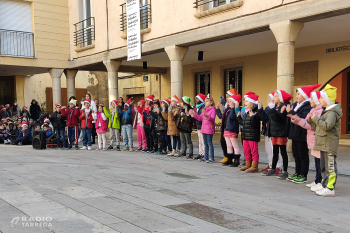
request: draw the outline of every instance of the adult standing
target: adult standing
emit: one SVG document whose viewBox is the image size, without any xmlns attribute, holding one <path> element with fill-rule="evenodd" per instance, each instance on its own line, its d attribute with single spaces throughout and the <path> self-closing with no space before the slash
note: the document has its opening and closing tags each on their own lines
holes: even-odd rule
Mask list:
<svg viewBox="0 0 350 233">
<path fill-rule="evenodd" d="M 30 114 L 31 118 L 35 121 L 39 119 L 41 111 L 40 107 L 35 99 L 33 99 L 31 103 L 30 110 Z"/>
<path fill-rule="evenodd" d="M 19 105 L 17 103 L 16 98 L 13 102 L 12 110 L 12 114 L 18 117 L 19 117 L 21 113 L 21 109 Z"/>
</svg>

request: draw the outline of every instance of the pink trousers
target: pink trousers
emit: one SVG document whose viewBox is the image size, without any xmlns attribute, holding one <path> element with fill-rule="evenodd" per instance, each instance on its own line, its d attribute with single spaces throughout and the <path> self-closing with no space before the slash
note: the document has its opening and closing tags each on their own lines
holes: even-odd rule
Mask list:
<svg viewBox="0 0 350 233">
<path fill-rule="evenodd" d="M 243 140 L 243 151 L 245 155 L 245 159 L 246 161 L 250 161 L 252 160 L 256 162 L 259 162 L 258 142 L 252 141 Z"/>
<path fill-rule="evenodd" d="M 232 154 L 239 155 L 240 154 L 240 150 L 237 139 L 236 137 L 225 137 L 227 148 L 227 152 L 228 154 Z"/>
<path fill-rule="evenodd" d="M 139 122 L 137 125 L 137 135 L 138 145 L 138 149 L 147 149 L 147 142 L 145 134 L 144 128 L 139 126 Z M 143 144 L 143 148 L 142 146 Z"/>
<path fill-rule="evenodd" d="M 203 135 L 199 129 L 198 131 L 199 147 L 199 155 L 204 156 L 205 151 L 204 150 L 204 146 Z"/>
</svg>

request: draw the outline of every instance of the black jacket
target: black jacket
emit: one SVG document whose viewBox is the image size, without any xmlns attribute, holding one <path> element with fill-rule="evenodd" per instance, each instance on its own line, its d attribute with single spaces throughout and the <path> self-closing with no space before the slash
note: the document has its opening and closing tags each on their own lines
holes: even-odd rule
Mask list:
<svg viewBox="0 0 350 233">
<path fill-rule="evenodd" d="M 33 118 L 35 120 L 39 119 L 41 111 L 40 107 L 36 102 L 35 104 L 31 104 L 30 108 L 30 112 L 31 118 Z"/>
<path fill-rule="evenodd" d="M 290 128 L 289 136 L 288 138 L 292 140 L 299 141 L 305 141 L 306 143 L 307 134 L 307 130 L 293 123 L 289 120 Z M 311 110 L 312 108 L 309 101 L 307 101 L 296 111 L 294 111 L 295 107 L 297 106 L 297 102 L 293 104 L 293 110 L 290 111 L 289 114 L 296 115 L 298 115 L 300 118 L 305 119 L 307 115 Z M 285 116 L 287 114 L 286 111 L 284 112 Z"/>
<path fill-rule="evenodd" d="M 230 132 L 235 132 L 237 135 L 238 138 L 239 130 L 239 123 L 237 119 L 237 117 L 235 112 L 235 108 L 232 108 L 227 111 L 228 117 L 227 115 L 226 128 L 223 130 Z"/>
<path fill-rule="evenodd" d="M 202 112 L 205 106 L 204 104 L 199 108 L 194 107 L 194 111 L 198 114 L 196 115 L 201 115 Z M 202 125 L 202 121 L 200 121 L 196 120 L 197 130 L 201 130 Z"/>
<path fill-rule="evenodd" d="M 162 130 L 167 130 L 168 126 L 168 122 L 164 119 L 161 113 L 161 108 L 159 114 L 156 112 L 151 111 L 150 113 L 153 118 L 158 120 L 156 120 L 157 126 L 157 130 L 161 131 Z M 167 114 L 167 112 L 169 111 L 165 110 L 166 114 Z"/>
<path fill-rule="evenodd" d="M 289 131 L 289 127 L 288 118 L 285 114 L 281 114 L 280 111 L 283 106 L 288 105 L 286 104 L 281 104 L 279 107 L 275 108 L 269 109 L 268 113 L 262 109 L 259 109 L 258 112 L 259 115 L 262 120 L 267 123 L 265 136 L 272 137 L 288 137 Z"/>
<path fill-rule="evenodd" d="M 245 113 L 247 114 L 244 114 L 243 118 L 240 116 L 237 118 L 239 123 L 243 126 L 243 128 L 241 132 L 242 134 L 242 140 L 252 141 L 259 142 L 260 140 L 260 124 L 261 118 L 260 120 L 259 114 L 256 114 L 251 117 L 250 118 L 249 113 Z M 251 111 L 254 113 L 258 112 L 257 111 L 257 106 Z"/>
<path fill-rule="evenodd" d="M 66 125 L 66 119 L 67 121 L 66 117 L 62 116 L 61 112 L 59 112 L 55 111 L 55 112 L 51 114 L 51 116 L 50 120 L 54 128 L 64 128 Z M 58 115 L 61 115 L 61 118 L 58 118 Z"/>
<path fill-rule="evenodd" d="M 179 114 L 175 116 L 175 118 L 177 121 L 177 127 L 179 131 L 180 132 L 187 133 L 191 133 L 193 128 L 193 118 L 189 115 L 187 116 L 184 108 L 182 108 L 179 113 Z M 181 116 L 181 113 L 183 113 L 183 116 Z"/>
</svg>

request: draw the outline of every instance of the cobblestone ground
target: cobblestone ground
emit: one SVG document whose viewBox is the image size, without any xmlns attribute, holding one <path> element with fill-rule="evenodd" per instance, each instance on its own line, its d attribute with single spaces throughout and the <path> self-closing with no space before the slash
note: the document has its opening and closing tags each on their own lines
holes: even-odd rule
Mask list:
<svg viewBox="0 0 350 233">
<path fill-rule="evenodd" d="M 0 145 L 0 232 L 6 233 L 21 232 L 64 232 L 81 233 L 98 232 L 189 232 L 194 233 L 221 232 L 350 232 L 350 177 L 340 174 L 336 189 L 336 197 L 329 198 L 319 197 L 303 185 L 279 180 L 275 177 L 263 177 L 259 174 L 248 174 L 235 168 L 223 167 L 220 163 L 208 164 L 182 158 L 176 158 L 153 154 L 110 151 L 106 152 L 87 151 L 35 150 L 27 146 L 12 146 Z M 309 177 L 311 181 L 315 173 L 311 172 Z M 266 167 L 262 163 L 260 168 Z"/>
</svg>

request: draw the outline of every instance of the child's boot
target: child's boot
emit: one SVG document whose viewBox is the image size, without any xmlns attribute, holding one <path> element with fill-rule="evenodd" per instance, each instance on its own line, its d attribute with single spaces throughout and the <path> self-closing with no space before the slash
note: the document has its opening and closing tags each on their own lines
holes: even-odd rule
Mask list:
<svg viewBox="0 0 350 233">
<path fill-rule="evenodd" d="M 251 162 L 253 161 L 245 161 L 245 166 L 240 168 L 239 170 L 242 171 L 244 171 L 250 168 L 251 166 Z"/>
<path fill-rule="evenodd" d="M 219 162 L 223 163 L 227 162 L 228 158 L 226 156 Z"/>
<path fill-rule="evenodd" d="M 167 156 L 174 156 L 176 152 L 174 148 L 171 153 L 167 154 Z"/>
<path fill-rule="evenodd" d="M 233 154 L 227 154 L 227 157 L 225 157 L 226 159 L 226 161 L 221 164 L 224 166 L 230 166 L 228 165 L 232 164 Z"/>
<path fill-rule="evenodd" d="M 239 154 L 237 155 L 233 155 L 234 160 L 233 163 L 232 163 L 228 166 L 233 167 L 238 167 L 240 164 L 240 156 L 242 155 Z"/>
<path fill-rule="evenodd" d="M 259 172 L 257 171 L 259 171 L 258 166 L 259 162 L 257 161 L 252 161 L 252 167 L 246 170 L 245 171 L 249 173 Z"/>
</svg>

